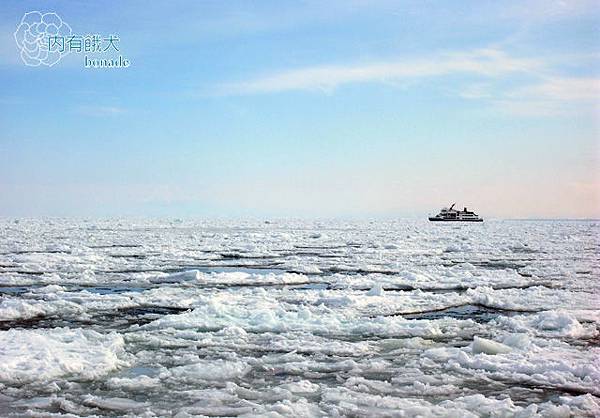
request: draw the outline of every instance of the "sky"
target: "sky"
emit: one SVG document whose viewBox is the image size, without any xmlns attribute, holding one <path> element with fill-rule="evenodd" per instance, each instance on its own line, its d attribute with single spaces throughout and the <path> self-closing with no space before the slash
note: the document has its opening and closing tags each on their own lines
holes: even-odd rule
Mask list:
<svg viewBox="0 0 600 418">
<path fill-rule="evenodd" d="M 600 3 L 592 1 L 270 1 L 38 1 L 4 0 L 0 6 L 0 216 L 338 217 L 423 217 L 455 202 L 489 218 L 600 218 Z M 25 12 L 56 13 L 77 37 L 100 35 L 104 47 L 109 36 L 119 37 L 114 48 L 88 55 L 95 59 L 128 59 L 127 68 L 85 68 L 86 52 L 71 51 L 53 65 L 27 66 L 21 57 L 22 33 L 17 31 Z"/>
</svg>

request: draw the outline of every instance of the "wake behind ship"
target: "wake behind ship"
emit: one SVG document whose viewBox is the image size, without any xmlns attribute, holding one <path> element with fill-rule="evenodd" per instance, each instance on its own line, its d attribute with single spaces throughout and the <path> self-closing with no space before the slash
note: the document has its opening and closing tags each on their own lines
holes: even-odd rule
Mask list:
<svg viewBox="0 0 600 418">
<path fill-rule="evenodd" d="M 479 217 L 477 214 L 472 211 L 468 211 L 466 207 L 462 211 L 454 209 L 455 203 L 448 208 L 441 209 L 440 213 L 432 217 L 428 217 L 429 221 L 451 221 L 474 222 L 483 222 L 483 218 Z"/>
</svg>

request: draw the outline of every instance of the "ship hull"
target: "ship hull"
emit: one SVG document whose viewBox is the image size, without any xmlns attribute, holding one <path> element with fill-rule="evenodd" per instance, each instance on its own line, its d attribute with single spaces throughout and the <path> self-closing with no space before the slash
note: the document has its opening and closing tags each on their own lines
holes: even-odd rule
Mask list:
<svg viewBox="0 0 600 418">
<path fill-rule="evenodd" d="M 429 221 L 436 222 L 483 222 L 483 219 L 444 219 L 432 217 L 428 217 Z"/>
</svg>

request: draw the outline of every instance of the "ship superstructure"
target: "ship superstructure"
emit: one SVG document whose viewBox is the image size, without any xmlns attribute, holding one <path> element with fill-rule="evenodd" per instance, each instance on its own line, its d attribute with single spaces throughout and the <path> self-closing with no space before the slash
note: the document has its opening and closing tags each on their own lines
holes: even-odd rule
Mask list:
<svg viewBox="0 0 600 418">
<path fill-rule="evenodd" d="M 460 210 L 454 209 L 455 203 L 448 208 L 443 208 L 437 215 L 427 218 L 431 221 L 452 221 L 475 222 L 483 222 L 483 218 L 479 217 L 475 212 L 468 210 L 466 206 L 462 211 Z"/>
</svg>

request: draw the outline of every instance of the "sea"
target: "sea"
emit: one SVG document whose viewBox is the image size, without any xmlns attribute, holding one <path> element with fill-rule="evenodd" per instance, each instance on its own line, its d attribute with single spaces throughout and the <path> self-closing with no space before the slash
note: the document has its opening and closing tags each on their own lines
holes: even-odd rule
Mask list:
<svg viewBox="0 0 600 418">
<path fill-rule="evenodd" d="M 195 417 L 199 416 L 316 417 L 600 417 L 600 221 L 488 220 L 482 223 L 431 223 L 425 220 L 311 220 L 289 219 L 217 220 L 182 219 L 0 219 L 0 417 Z"/>
</svg>

